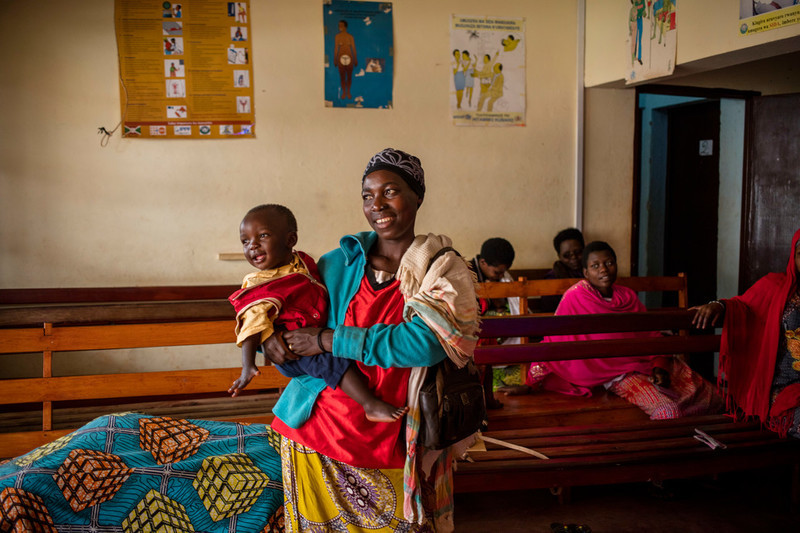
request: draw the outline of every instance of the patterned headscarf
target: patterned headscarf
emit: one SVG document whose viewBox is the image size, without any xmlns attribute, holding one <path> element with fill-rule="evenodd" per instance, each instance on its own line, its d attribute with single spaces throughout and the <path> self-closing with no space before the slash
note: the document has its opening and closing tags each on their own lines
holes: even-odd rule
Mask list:
<svg viewBox="0 0 800 533">
<path fill-rule="evenodd" d="M 374 171 L 384 169 L 389 170 L 399 175 L 419 197 L 420 199 L 424 199 L 425 188 L 424 171 L 418 158 L 405 152 L 391 148 L 386 148 L 372 157 L 367 165 L 362 178 L 362 183 L 366 176 Z"/>
</svg>

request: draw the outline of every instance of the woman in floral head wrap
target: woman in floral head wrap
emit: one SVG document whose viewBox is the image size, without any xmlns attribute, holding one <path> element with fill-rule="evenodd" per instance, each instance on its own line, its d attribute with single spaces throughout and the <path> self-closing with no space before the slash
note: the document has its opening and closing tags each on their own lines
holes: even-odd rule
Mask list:
<svg viewBox="0 0 800 533">
<path fill-rule="evenodd" d="M 389 147 L 371 158 L 362 177 L 361 195 L 363 212 L 372 230 L 342 237 L 339 248 L 324 255 L 317 264 L 330 298 L 328 329 L 306 328 L 285 333 L 285 343 L 266 341 L 263 351 L 275 363 L 328 350 L 336 356 L 355 360 L 376 396 L 396 405 L 408 405 L 409 415 L 395 423 L 371 423 L 348 396 L 307 375 L 292 380 L 274 409 L 273 429 L 282 435 L 281 447 L 287 528 L 292 531 L 452 531 L 452 459 L 455 449 L 425 450 L 417 441 L 420 418 L 417 396 L 428 367 L 448 357 L 461 367 L 471 358 L 478 330 L 476 299 L 471 275 L 464 260 L 452 249 L 450 238 L 438 235 L 415 235 L 416 214 L 425 196 L 425 177 L 419 158 Z"/>
</svg>

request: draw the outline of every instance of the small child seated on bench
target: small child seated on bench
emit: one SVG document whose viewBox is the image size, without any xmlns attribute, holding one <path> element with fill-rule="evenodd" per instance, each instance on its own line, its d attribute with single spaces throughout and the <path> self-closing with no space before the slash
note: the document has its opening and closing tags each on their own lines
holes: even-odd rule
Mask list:
<svg viewBox="0 0 800 533">
<path fill-rule="evenodd" d="M 256 349 L 267 339 L 276 333 L 282 342 L 282 329 L 291 330 L 303 327 L 324 327 L 327 316 L 327 291 L 321 283 L 316 264 L 307 254 L 292 249 L 297 242 L 297 222 L 291 211 L 282 205 L 270 204 L 255 207 L 248 212 L 240 224 L 240 237 L 247 261 L 259 270 L 244 277 L 242 288 L 229 297 L 237 313 L 237 344 L 242 347 L 242 372 L 227 391 L 234 397 L 260 372 L 255 364 Z M 366 380 L 352 360 L 336 357 L 327 352 L 303 358 L 276 366 L 283 375 L 290 377 L 309 375 L 323 379 L 330 388 L 339 388 L 363 407 L 368 420 L 375 422 L 393 422 L 400 419 L 407 411 L 407 407 L 397 408 L 377 398 L 368 387 Z M 290 343 L 286 348 L 290 353 L 293 347 Z"/>
<path fill-rule="evenodd" d="M 480 254 L 468 262 L 468 266 L 475 275 L 478 282 L 510 282 L 514 280 L 508 272 L 515 257 L 515 250 L 509 241 L 500 237 L 495 237 L 487 240 L 481 246 Z M 478 299 L 478 313 L 482 316 L 520 315 L 520 298 L 513 298 L 497 299 Z M 494 370 L 499 370 L 500 376 L 510 368 L 513 376 L 515 368 L 517 376 L 521 374 L 519 365 L 506 365 L 496 368 L 491 365 L 481 365 L 482 378 L 487 409 L 500 409 L 504 405 L 494 397 L 495 380 Z M 521 338 L 511 338 L 501 342 L 501 344 L 521 344 Z M 480 339 L 479 345 L 497 344 L 498 340 Z"/>
</svg>

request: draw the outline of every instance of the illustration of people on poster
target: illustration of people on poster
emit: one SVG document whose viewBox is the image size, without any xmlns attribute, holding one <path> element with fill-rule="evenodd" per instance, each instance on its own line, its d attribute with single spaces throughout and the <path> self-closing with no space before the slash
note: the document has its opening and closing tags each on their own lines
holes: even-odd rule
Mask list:
<svg viewBox="0 0 800 533">
<path fill-rule="evenodd" d="M 626 84 L 671 75 L 674 70 L 677 46 L 676 5 L 677 0 L 631 0 L 627 23 L 628 30 L 626 44 L 627 59 Z"/>
<path fill-rule="evenodd" d="M 526 78 L 525 73 L 525 21 L 521 19 L 453 15 L 451 21 L 450 44 L 450 106 L 454 125 L 493 126 L 525 126 L 525 117 Z"/>
<path fill-rule="evenodd" d="M 766 0 L 740 0 L 740 18 L 739 34 L 744 35 L 770 30 L 789 25 L 800 23 L 800 0 L 776 0 L 772 1 Z"/>
<path fill-rule="evenodd" d="M 323 4 L 323 17 L 325 36 L 325 106 L 330 107 L 378 108 L 392 108 L 393 69 L 393 37 L 392 4 L 383 2 L 363 2 L 331 0 Z"/>
</svg>

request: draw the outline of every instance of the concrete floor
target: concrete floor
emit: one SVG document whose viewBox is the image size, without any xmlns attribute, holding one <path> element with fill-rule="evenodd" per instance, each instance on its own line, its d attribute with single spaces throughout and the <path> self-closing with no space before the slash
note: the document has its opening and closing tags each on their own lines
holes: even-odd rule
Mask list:
<svg viewBox="0 0 800 533">
<path fill-rule="evenodd" d="M 589 525 L 593 533 L 707 533 L 725 533 L 800 532 L 800 513 L 792 513 L 790 473 L 786 471 L 762 471 L 719 475 L 717 479 L 676 480 L 665 485 L 665 490 L 659 491 L 647 484 L 627 484 L 623 485 L 573 488 L 570 503 L 562 504 L 547 490 L 539 490 L 456 495 L 455 517 L 457 533 L 550 533 L 553 522 Z"/>
</svg>

